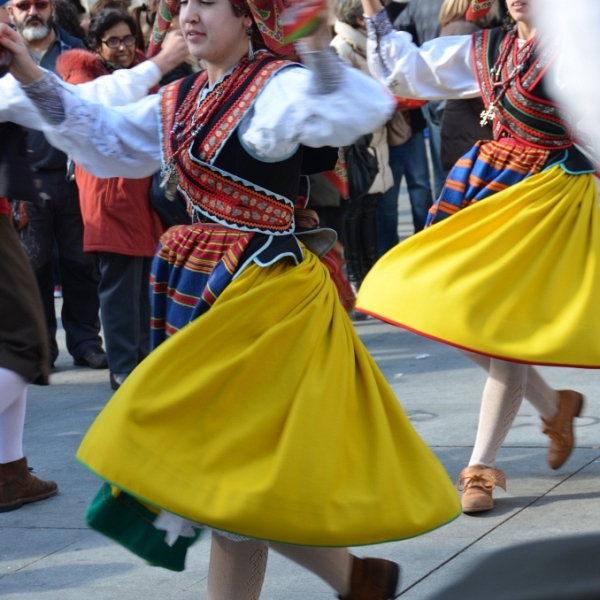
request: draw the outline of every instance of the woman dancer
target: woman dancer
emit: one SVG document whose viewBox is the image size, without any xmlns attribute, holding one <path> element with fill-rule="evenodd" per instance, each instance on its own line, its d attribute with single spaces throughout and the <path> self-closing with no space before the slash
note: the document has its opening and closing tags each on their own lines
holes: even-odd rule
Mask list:
<svg viewBox="0 0 600 600">
<path fill-rule="evenodd" d="M 13 70 L 50 123 L 47 133 L 54 143 L 71 153 L 81 166 L 99 176 L 143 176 L 157 169 L 162 154 L 166 192 L 177 190 L 187 199 L 196 224 L 170 230 L 154 264 L 155 350 L 127 379 L 89 431 L 79 451 L 79 459 L 108 482 L 94 502 L 89 519 L 112 536 L 131 532 L 131 515 L 141 516 L 145 540 L 137 533 L 122 541 L 156 563 L 180 570 L 195 522 L 214 527 L 207 596 L 212 600 L 243 600 L 260 596 L 269 540 L 274 548 L 320 575 L 342 598 L 383 600 L 394 596 L 399 568 L 387 560 L 353 558 L 343 546 L 378 542 L 421 534 L 454 518 L 460 505 L 443 469 L 413 430 L 383 377 L 356 336 L 326 270 L 308 246 L 317 233 L 296 238 L 294 209 L 301 173 L 333 168 L 338 152 L 315 147 L 345 145 L 387 121 L 395 104 L 372 79 L 340 63 L 319 34 L 309 39 L 303 54 L 312 71 L 256 48 L 261 41 L 255 19 L 268 46 L 281 51 L 278 8 L 216 1 L 189 0 L 182 5 L 181 23 L 192 54 L 206 63 L 207 71 L 166 87 L 159 98 L 150 97 L 119 111 L 90 106 L 34 66 L 13 32 L 3 28 L 0 42 L 15 53 Z M 423 476 L 436 485 L 422 486 Z"/>
<path fill-rule="evenodd" d="M 483 97 L 486 107 L 481 124 L 493 123 L 495 141 L 480 142 L 458 161 L 428 219 L 429 229 L 393 249 L 378 263 L 357 300 L 361 310 L 470 352 L 465 354 L 490 373 L 483 395 L 476 441 L 471 459 L 459 478 L 464 513 L 493 509 L 492 491 L 497 484 L 505 488 L 504 473 L 492 465 L 525 396 L 541 415 L 544 432 L 550 437 L 547 462 L 555 470 L 567 460 L 574 446 L 573 419 L 582 411 L 583 397 L 578 392 L 552 390 L 531 364 L 568 365 L 586 367 L 600 367 L 599 319 L 596 302 L 600 287 L 600 266 L 595 259 L 600 238 L 596 188 L 591 176 L 592 166 L 573 145 L 571 117 L 552 103 L 545 91 L 548 67 L 555 56 L 532 26 L 528 0 L 508 0 L 507 7 L 513 22 L 509 26 L 462 36 L 436 39 L 416 49 L 408 35 L 394 32 L 378 0 L 364 0 L 363 6 L 368 19 L 370 67 L 395 95 L 434 99 Z M 472 2 L 471 17 L 482 18 L 493 2 Z"/>
</svg>

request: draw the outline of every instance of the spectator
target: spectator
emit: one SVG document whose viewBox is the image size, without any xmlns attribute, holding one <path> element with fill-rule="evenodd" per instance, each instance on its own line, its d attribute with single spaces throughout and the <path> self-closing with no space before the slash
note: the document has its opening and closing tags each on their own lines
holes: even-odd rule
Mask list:
<svg viewBox="0 0 600 600">
<path fill-rule="evenodd" d="M 411 32 L 417 31 L 417 44 L 421 45 L 440 35 L 439 14 L 444 0 L 411 0 L 407 7 L 394 22 L 394 26 L 398 29 Z M 431 156 L 434 174 L 434 189 L 436 197 L 439 197 L 447 176 L 447 172 L 441 164 L 441 136 L 440 129 L 442 104 L 438 102 L 429 102 L 422 108 L 427 124 Z"/>
<path fill-rule="evenodd" d="M 150 334 L 150 302 L 148 289 L 151 263 L 159 238 L 164 229 L 158 216 L 152 208 L 149 195 L 151 178 L 135 179 L 117 178 L 103 179 L 94 177 L 76 165 L 76 179 L 79 189 L 84 228 L 84 251 L 98 254 L 100 273 L 99 291 L 103 328 L 105 333 L 111 388 L 117 390 L 126 377 L 149 352 Z M 86 43 L 90 51 L 74 49 L 64 53 L 57 62 L 58 73 L 67 82 L 77 84 L 92 80 L 120 68 L 129 68 L 146 59 L 135 47 L 135 22 L 132 17 L 117 9 L 102 9 L 90 21 Z"/>
<path fill-rule="evenodd" d="M 378 258 L 377 241 L 377 204 L 383 193 L 393 185 L 393 177 L 389 164 L 389 156 L 386 126 L 373 132 L 369 147 L 377 157 L 379 169 L 376 179 L 364 198 L 350 198 L 347 206 L 344 227 L 344 243 L 349 281 L 357 290 L 368 272 Z M 334 5 L 336 17 L 335 30 L 336 36 L 330 43 L 344 62 L 370 75 L 366 59 L 366 32 L 360 0 L 336 0 Z"/>
<path fill-rule="evenodd" d="M 383 196 L 378 206 L 377 216 L 378 244 L 379 255 L 382 255 L 398 243 L 398 198 L 403 177 L 405 177 L 410 201 L 414 229 L 415 233 L 421 231 L 425 225 L 429 208 L 433 205 L 433 198 L 430 181 L 430 175 L 426 149 L 424 131 L 426 124 L 421 109 L 414 109 L 402 113 L 407 115 L 410 138 L 402 144 L 392 143 L 392 139 L 388 134 L 390 162 L 394 184 Z M 388 133 L 391 125 L 388 124 Z"/>
<path fill-rule="evenodd" d="M 441 153 L 442 165 L 445 170 L 450 170 L 460 158 L 470 150 L 478 139 L 492 140 L 493 136 L 491 124 L 480 126 L 481 114 L 486 108 L 481 97 L 463 100 L 446 100 L 441 125 Z M 466 22 L 466 13 L 471 0 L 444 0 L 440 13 L 439 20 L 441 29 L 440 36 L 461 35 L 468 35 L 489 26 L 500 18 L 499 14 L 498 3 L 495 3 L 492 9 L 485 18 L 477 22 Z"/>
<path fill-rule="evenodd" d="M 52 264 L 53 246 L 57 244 L 63 290 L 62 324 L 66 332 L 67 348 L 76 365 L 102 369 L 107 367 L 107 357 L 101 345 L 100 332 L 97 265 L 95 258 L 83 252 L 83 227 L 76 183 L 67 177 L 67 156 L 50 145 L 40 131 L 28 130 L 28 150 L 36 184 L 46 200 L 43 205 L 28 203 L 28 225 L 20 230 L 21 239 L 33 267 L 41 294 L 45 314 L 52 366 L 58 355 L 56 336 L 57 325 L 54 303 L 54 284 Z M 48 0 L 14 0 L 8 10 L 17 29 L 23 37 L 33 59 L 41 66 L 55 72 L 57 58 L 66 50 L 82 47 L 82 42 L 55 24 L 53 20 L 57 4 Z"/>
</svg>

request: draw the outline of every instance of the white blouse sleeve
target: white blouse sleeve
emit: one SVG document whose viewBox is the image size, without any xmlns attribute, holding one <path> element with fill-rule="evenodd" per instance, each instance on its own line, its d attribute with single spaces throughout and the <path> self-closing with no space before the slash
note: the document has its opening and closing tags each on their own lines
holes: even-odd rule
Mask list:
<svg viewBox="0 0 600 600">
<path fill-rule="evenodd" d="M 159 83 L 162 75 L 158 66 L 151 61 L 147 60 L 130 69 L 118 69 L 111 74 L 100 77 L 92 81 L 77 85 L 77 93 L 83 98 L 90 101 L 108 106 L 121 106 L 135 102 L 147 96 L 150 89 Z"/>
<path fill-rule="evenodd" d="M 368 34 L 367 53 L 370 70 L 374 75 L 390 92 L 399 97 L 429 100 L 458 99 L 478 97 L 480 92 L 474 69 L 471 36 L 449 36 L 434 39 L 418 47 L 413 43 L 410 34 L 394 30 L 386 13 L 383 9 L 372 18 L 365 18 Z"/>
<path fill-rule="evenodd" d="M 290 66 L 272 77 L 257 99 L 253 108 L 239 126 L 238 133 L 245 148 L 256 157 L 265 161 L 279 160 L 293 153 L 300 144 L 311 147 L 331 146 L 335 147 L 349 145 L 362 135 L 373 132 L 390 119 L 396 104 L 394 100 L 377 81 L 355 69 L 346 66 L 334 56 L 337 82 L 334 91 L 327 90 L 322 94 L 314 80 L 315 76 L 312 71 L 298 65 Z"/>
<path fill-rule="evenodd" d="M 131 69 L 121 69 L 112 74 L 98 78 L 90 82 L 75 86 L 63 84 L 81 97 L 90 102 L 102 104 L 109 106 L 118 106 L 135 102 L 146 96 L 150 88 L 159 82 L 161 75 L 160 69 L 151 61 L 146 61 Z M 5 122 L 10 121 L 29 128 L 39 130 L 43 128 L 43 119 L 34 105 L 24 92 L 12 75 L 6 74 L 0 81 L 0 121 Z"/>
<path fill-rule="evenodd" d="M 147 96 L 135 103 L 126 106 L 109 108 L 83 99 L 77 86 L 69 86 L 49 72 L 43 77 L 23 89 L 38 108 L 44 120 L 43 130 L 49 142 L 72 157 L 80 166 L 95 176 L 103 178 L 116 177 L 143 178 L 159 170 L 161 157 L 158 119 L 159 95 Z"/>
</svg>

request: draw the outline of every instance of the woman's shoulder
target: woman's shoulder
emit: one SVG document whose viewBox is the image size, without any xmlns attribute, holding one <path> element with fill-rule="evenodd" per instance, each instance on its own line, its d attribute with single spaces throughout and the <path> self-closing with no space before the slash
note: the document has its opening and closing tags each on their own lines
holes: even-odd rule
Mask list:
<svg viewBox="0 0 600 600">
<path fill-rule="evenodd" d="M 82 49 L 72 49 L 63 53 L 58 57 L 56 67 L 58 75 L 66 82 L 75 85 L 93 80 L 110 72 L 92 52 Z"/>
</svg>

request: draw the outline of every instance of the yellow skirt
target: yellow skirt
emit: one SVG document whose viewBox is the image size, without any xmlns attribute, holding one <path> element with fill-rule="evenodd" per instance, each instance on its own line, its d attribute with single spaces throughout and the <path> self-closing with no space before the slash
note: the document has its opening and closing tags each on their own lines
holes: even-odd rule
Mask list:
<svg viewBox="0 0 600 600">
<path fill-rule="evenodd" d="M 444 468 L 415 432 L 386 381 L 357 336 L 340 302 L 327 270 L 313 254 L 305 251 L 305 260 L 296 267 L 286 259 L 264 269 L 251 265 L 232 282 L 207 312 L 162 344 L 133 372 L 97 418 L 81 444 L 77 457 L 102 478 L 148 503 L 200 523 L 245 536 L 302 545 L 339 546 L 369 544 L 416 536 L 449 522 L 461 512 L 458 497 Z"/>
<path fill-rule="evenodd" d="M 526 363 L 600 368 L 600 226 L 596 185 L 591 175 L 569 175 L 558 166 L 527 179 L 463 210 L 401 243 L 384 255 L 367 276 L 359 292 L 357 306 L 360 310 L 437 340 L 486 355 Z"/>
</svg>

